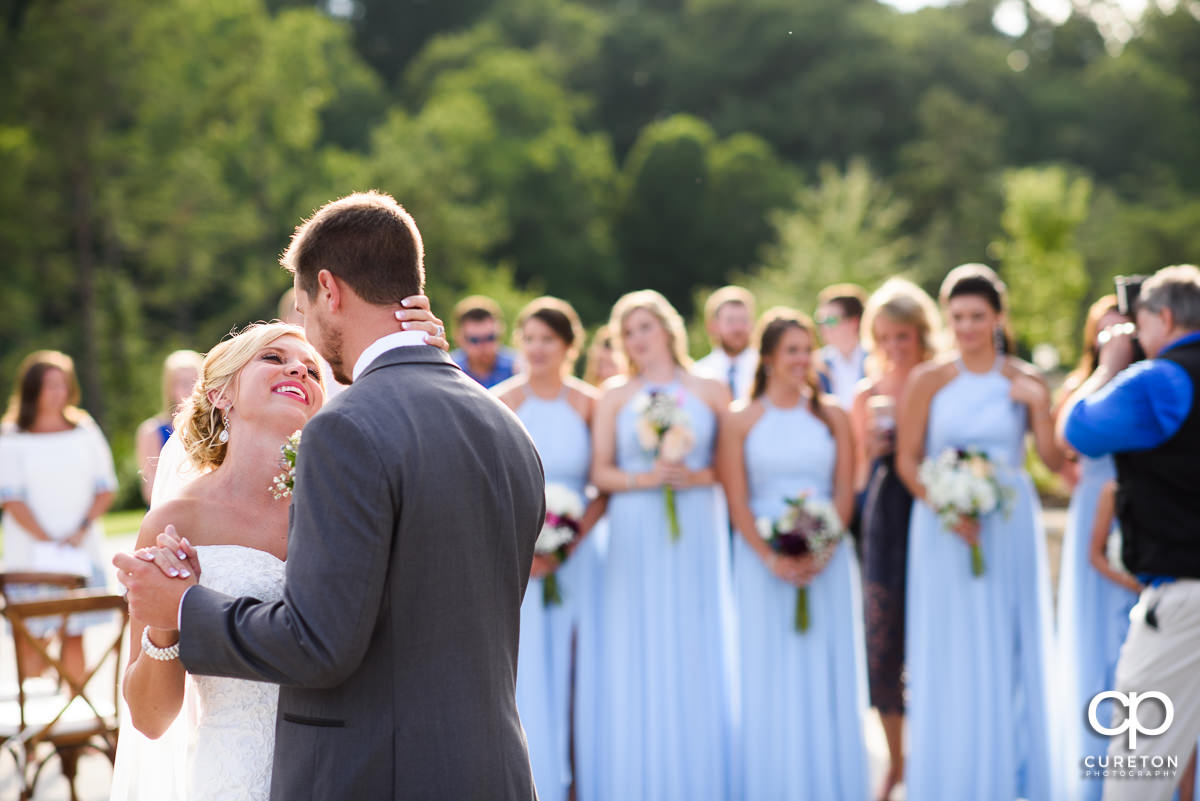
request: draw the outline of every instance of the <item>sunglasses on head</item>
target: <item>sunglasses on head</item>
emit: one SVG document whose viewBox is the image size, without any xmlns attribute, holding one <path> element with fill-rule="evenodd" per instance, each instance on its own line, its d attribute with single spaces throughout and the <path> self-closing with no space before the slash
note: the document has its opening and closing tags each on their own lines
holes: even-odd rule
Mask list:
<svg viewBox="0 0 1200 801">
<path fill-rule="evenodd" d="M 465 337 L 466 342 L 472 345 L 477 345 L 495 342 L 497 340 L 497 336 L 495 333 L 481 336 L 469 336 Z"/>
</svg>

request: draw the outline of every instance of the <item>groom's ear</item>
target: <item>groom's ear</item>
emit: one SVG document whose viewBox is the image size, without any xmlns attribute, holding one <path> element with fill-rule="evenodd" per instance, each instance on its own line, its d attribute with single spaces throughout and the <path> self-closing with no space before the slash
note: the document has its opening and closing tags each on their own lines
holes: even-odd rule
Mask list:
<svg viewBox="0 0 1200 801">
<path fill-rule="evenodd" d="M 329 270 L 324 269 L 319 271 L 317 277 L 318 289 L 316 302 L 326 304 L 330 311 L 338 311 L 341 307 L 344 300 L 343 296 L 344 290 L 340 282 Z"/>
</svg>

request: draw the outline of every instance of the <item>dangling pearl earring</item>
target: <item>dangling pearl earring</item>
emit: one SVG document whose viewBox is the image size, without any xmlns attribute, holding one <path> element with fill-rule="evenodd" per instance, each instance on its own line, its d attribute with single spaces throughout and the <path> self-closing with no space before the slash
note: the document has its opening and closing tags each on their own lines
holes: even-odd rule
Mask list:
<svg viewBox="0 0 1200 801">
<path fill-rule="evenodd" d="M 228 416 L 226 413 L 222 413 L 223 428 L 219 433 L 217 438 L 219 443 L 223 444 L 227 443 L 230 437 L 230 426 Z"/>
</svg>

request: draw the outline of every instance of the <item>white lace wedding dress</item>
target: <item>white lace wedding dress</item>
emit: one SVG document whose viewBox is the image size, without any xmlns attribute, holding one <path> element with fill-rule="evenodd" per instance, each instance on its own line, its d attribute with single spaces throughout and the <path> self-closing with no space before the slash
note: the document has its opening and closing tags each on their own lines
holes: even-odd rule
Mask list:
<svg viewBox="0 0 1200 801">
<path fill-rule="evenodd" d="M 268 801 L 274 748 L 278 686 L 258 681 L 187 675 L 184 706 L 168 733 L 157 740 L 148 740 L 125 722 L 122 728 L 111 798 L 119 801 Z M 234 597 L 249 596 L 264 601 L 280 600 L 283 591 L 284 563 L 266 551 L 235 545 L 196 546 L 201 568 L 200 584 Z"/>
</svg>

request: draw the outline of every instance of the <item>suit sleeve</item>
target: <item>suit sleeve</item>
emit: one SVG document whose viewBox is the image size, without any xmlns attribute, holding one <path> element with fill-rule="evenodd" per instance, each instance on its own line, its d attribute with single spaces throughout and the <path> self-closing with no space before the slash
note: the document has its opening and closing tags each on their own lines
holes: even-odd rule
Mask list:
<svg viewBox="0 0 1200 801">
<path fill-rule="evenodd" d="M 181 609 L 181 658 L 188 672 L 249 679 L 302 687 L 330 687 L 342 683 L 361 664 L 378 617 L 388 571 L 394 526 L 399 504 L 389 484 L 389 476 L 374 444 L 352 419 L 331 410 L 313 417 L 304 430 L 297 461 L 283 599 L 269 604 L 250 598 L 232 598 L 200 586 L 187 591 Z"/>
</svg>

